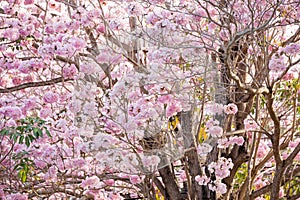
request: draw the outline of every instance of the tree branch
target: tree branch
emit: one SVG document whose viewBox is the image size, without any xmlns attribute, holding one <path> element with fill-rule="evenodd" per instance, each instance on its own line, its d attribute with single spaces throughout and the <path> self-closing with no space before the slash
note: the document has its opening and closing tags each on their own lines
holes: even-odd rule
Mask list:
<svg viewBox="0 0 300 200">
<path fill-rule="evenodd" d="M 256 198 L 270 191 L 273 186 L 274 183 L 270 183 L 270 184 L 265 186 L 262 188 L 258 190 L 253 192 L 250 196 L 250 198 L 251 200 Z M 300 167 L 297 168 L 291 172 L 287 174 L 286 175 L 282 182 L 281 181 L 281 185 L 283 185 L 289 181 L 297 174 L 300 172 Z"/>
<path fill-rule="evenodd" d="M 26 83 L 11 87 L 2 89 L 0 89 L 0 93 L 9 93 L 17 91 L 24 89 L 35 87 L 47 86 L 62 82 L 72 81 L 75 79 L 65 79 L 62 77 L 58 77 L 60 78 L 55 78 L 47 81 L 33 82 Z"/>
</svg>

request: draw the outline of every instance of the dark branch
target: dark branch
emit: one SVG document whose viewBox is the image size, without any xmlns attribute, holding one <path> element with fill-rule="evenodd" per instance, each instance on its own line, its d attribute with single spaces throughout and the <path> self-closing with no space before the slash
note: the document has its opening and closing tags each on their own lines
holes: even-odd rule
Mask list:
<svg viewBox="0 0 300 200">
<path fill-rule="evenodd" d="M 11 87 L 2 89 L 0 89 L 0 93 L 9 93 L 17 91 L 24 89 L 35 87 L 47 86 L 62 82 L 72 81 L 75 79 L 65 79 L 62 77 L 58 77 L 60 78 L 55 78 L 47 81 L 33 82 L 26 83 Z"/>
</svg>

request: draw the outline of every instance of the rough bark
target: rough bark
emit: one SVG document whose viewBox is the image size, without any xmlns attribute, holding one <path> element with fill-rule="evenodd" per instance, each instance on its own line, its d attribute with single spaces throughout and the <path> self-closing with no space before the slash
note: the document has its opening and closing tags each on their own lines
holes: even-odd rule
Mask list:
<svg viewBox="0 0 300 200">
<path fill-rule="evenodd" d="M 201 175 L 201 170 L 197 152 L 196 147 L 195 140 L 194 136 L 192 132 L 192 111 L 188 111 L 186 112 L 182 112 L 181 115 L 182 132 L 185 137 L 185 148 L 189 150 L 185 153 L 185 158 L 187 162 L 187 167 L 191 181 L 191 185 L 189 193 L 189 196 L 191 200 L 199 200 L 204 199 L 203 195 L 202 188 L 196 181 L 195 178 L 197 175 Z"/>
<path fill-rule="evenodd" d="M 175 176 L 172 172 L 170 167 L 169 165 L 160 169 L 159 168 L 159 173 L 162 178 L 163 182 L 165 186 L 165 192 L 166 190 L 165 198 L 169 200 L 184 200 L 181 196 L 177 183 L 174 181 L 176 180 Z"/>
</svg>

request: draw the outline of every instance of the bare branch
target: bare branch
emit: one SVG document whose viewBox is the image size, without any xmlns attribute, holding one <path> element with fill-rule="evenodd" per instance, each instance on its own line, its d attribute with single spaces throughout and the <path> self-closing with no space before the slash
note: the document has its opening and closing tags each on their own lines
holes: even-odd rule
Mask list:
<svg viewBox="0 0 300 200">
<path fill-rule="evenodd" d="M 1 89 L 0 88 L 0 93 L 9 93 L 17 91 L 24 89 L 35 87 L 47 86 L 62 82 L 72 81 L 75 79 L 65 79 L 62 77 L 58 77 L 60 78 L 55 78 L 47 81 L 33 82 L 25 83 L 20 85 L 7 88 Z"/>
</svg>

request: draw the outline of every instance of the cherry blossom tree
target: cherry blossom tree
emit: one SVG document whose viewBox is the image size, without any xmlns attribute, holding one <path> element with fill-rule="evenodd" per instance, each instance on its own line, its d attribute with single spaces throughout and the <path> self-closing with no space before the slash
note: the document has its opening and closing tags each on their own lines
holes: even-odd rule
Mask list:
<svg viewBox="0 0 300 200">
<path fill-rule="evenodd" d="M 172 1 L 156 0 L 124 1 L 6 0 L 0 2 L 0 116 L 0 199 L 11 199 L 187 199 L 300 199 L 300 137 L 300 89 L 299 74 L 300 30 L 299 26 L 300 6 L 299 1 L 287 0 L 211 1 L 201 0 L 178 0 Z"/>
</svg>

